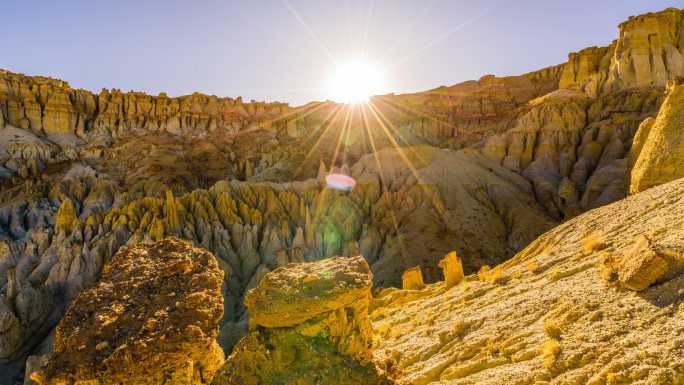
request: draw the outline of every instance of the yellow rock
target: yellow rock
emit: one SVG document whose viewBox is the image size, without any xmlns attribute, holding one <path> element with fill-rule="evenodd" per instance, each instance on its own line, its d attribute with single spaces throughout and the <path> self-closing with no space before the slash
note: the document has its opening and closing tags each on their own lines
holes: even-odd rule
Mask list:
<svg viewBox="0 0 684 385">
<path fill-rule="evenodd" d="M 356 384 L 386 384 L 371 362 L 371 329 L 368 314 L 372 276 L 368 265 L 361 256 L 349 258 L 337 257 L 311 263 L 291 264 L 267 273 L 255 289 L 249 292 L 245 301 L 250 314 L 250 321 L 256 326 L 236 345 L 231 355 L 213 380 L 214 385 L 296 384 L 302 385 L 328 384 L 333 385 Z"/>
<path fill-rule="evenodd" d="M 683 213 L 684 179 L 679 179 L 580 215 L 547 232 L 511 259 L 489 271 L 522 272 L 529 263 L 539 264 L 534 274 L 524 273 L 502 285 L 489 279 L 480 280 L 468 275 L 465 283 L 445 291 L 442 283 L 427 286 L 421 292 L 390 289 L 377 292 L 372 312 L 374 361 L 399 385 L 432 384 L 534 385 L 553 378 L 549 383 L 570 384 L 609 384 L 650 383 L 676 384 L 681 374 L 684 343 L 680 342 L 684 309 L 682 305 L 684 235 L 680 225 Z M 622 257 L 622 278 L 629 285 L 657 284 L 635 294 L 600 279 L 599 260 L 604 257 L 603 252 Z M 583 234 L 602 233 L 604 248 L 590 252 L 583 251 Z M 641 241 L 635 246 L 638 236 L 646 232 L 650 234 L 650 244 Z M 663 274 L 664 260 L 671 268 Z M 658 379 L 649 376 L 658 372 Z"/>
<path fill-rule="evenodd" d="M 681 80 L 673 80 L 669 85 L 668 95 L 651 127 L 631 172 L 630 193 L 636 193 L 647 189 L 679 178 L 684 177 L 684 128 L 684 85 L 681 84 Z"/>
<path fill-rule="evenodd" d="M 423 278 L 422 271 L 420 265 L 412 268 L 405 270 L 402 276 L 402 288 L 406 290 L 419 290 L 424 288 L 425 284 Z"/>
<path fill-rule="evenodd" d="M 189 243 L 171 238 L 152 244 L 120 249 L 104 267 L 99 283 L 80 293 L 56 328 L 54 352 L 28 376 L 40 385 L 66 385 L 87 384 L 106 385 L 123 384 L 159 384 L 200 385 L 210 383 L 214 373 L 223 362 L 223 352 L 215 340 L 218 333 L 217 322 L 223 317 L 223 298 L 221 294 L 223 275 L 213 255 L 206 250 L 192 247 Z"/>
<path fill-rule="evenodd" d="M 280 327 L 293 326 L 321 314 L 344 307 L 369 295 L 372 276 L 368 263 L 360 256 L 351 258 L 334 257 L 316 263 L 304 264 L 290 264 L 276 269 L 265 276 L 254 290 L 249 291 L 245 298 L 245 304 L 250 313 L 250 322 L 255 325 L 270 327 Z"/>
<path fill-rule="evenodd" d="M 670 261 L 668 257 L 654 247 L 646 236 L 642 236 L 635 244 L 620 260 L 618 268 L 618 279 L 622 285 L 632 290 L 640 291 L 645 289 L 667 275 L 669 271 L 675 268 L 676 261 Z"/>
<path fill-rule="evenodd" d="M 76 215 L 76 211 L 73 203 L 69 197 L 63 196 L 62 198 L 62 202 L 56 214 L 55 227 L 57 231 L 64 231 L 70 233 L 72 229 L 72 226 L 78 219 Z"/>
<path fill-rule="evenodd" d="M 454 250 L 445 256 L 439 263 L 439 267 L 442 268 L 445 279 L 445 283 L 447 288 L 452 287 L 458 284 L 462 281 L 464 277 L 464 273 L 462 263 L 460 258 Z"/>
</svg>

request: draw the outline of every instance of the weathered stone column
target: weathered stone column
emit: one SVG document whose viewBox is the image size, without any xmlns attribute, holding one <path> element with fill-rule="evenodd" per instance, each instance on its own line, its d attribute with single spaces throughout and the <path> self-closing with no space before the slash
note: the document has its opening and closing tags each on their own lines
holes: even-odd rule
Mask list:
<svg viewBox="0 0 684 385">
<path fill-rule="evenodd" d="M 462 281 L 464 277 L 464 273 L 462 265 L 462 261 L 455 251 L 452 251 L 445 256 L 439 263 L 439 267 L 442 268 L 445 279 L 445 283 L 447 288 L 453 287 L 458 284 Z"/>
<path fill-rule="evenodd" d="M 402 275 L 402 288 L 406 290 L 419 290 L 424 288 L 425 286 L 422 273 L 420 266 L 417 266 L 406 270 Z"/>
</svg>

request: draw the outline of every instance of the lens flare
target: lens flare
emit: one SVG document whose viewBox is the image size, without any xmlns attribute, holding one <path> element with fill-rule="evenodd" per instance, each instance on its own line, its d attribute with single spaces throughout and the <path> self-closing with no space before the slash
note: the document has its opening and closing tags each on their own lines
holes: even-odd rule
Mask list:
<svg viewBox="0 0 684 385">
<path fill-rule="evenodd" d="M 356 183 L 354 179 L 348 175 L 340 174 L 330 174 L 326 176 L 326 182 L 328 188 L 347 192 L 351 192 Z"/>
</svg>

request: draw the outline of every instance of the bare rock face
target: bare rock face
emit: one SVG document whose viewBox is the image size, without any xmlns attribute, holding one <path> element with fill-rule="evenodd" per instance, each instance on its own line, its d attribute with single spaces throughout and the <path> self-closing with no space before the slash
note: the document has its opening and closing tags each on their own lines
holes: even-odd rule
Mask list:
<svg viewBox="0 0 684 385">
<path fill-rule="evenodd" d="M 245 300 L 250 316 L 252 331 L 238 343 L 224 366 L 213 380 L 215 385 L 298 384 L 380 384 L 384 383 L 370 362 L 371 334 L 368 311 L 371 296 L 372 274 L 363 256 L 351 257 L 335 257 L 313 263 L 291 264 L 268 273 L 257 286 L 248 293 Z"/>
<path fill-rule="evenodd" d="M 677 76 L 684 76 L 684 52 L 681 43 L 681 26 L 684 21 L 684 13 L 678 8 L 669 8 L 661 12 L 649 13 L 633 17 L 621 24 L 619 38 L 608 47 L 591 47 L 569 55 L 569 59 L 561 74 L 560 89 L 579 89 L 593 97 L 622 89 L 637 87 L 665 87 L 668 81 Z"/>
<path fill-rule="evenodd" d="M 422 272 L 420 266 L 415 266 L 415 267 L 405 270 L 402 275 L 402 288 L 406 290 L 419 290 L 425 287 Z"/>
<path fill-rule="evenodd" d="M 193 247 L 188 243 L 170 237 L 149 246 L 141 245 L 123 248 L 105 265 L 100 281 L 93 287 L 82 292 L 75 300 L 65 316 L 58 325 L 55 338 L 54 351 L 40 370 L 27 375 L 38 384 L 163 384 L 169 381 L 175 384 L 208 384 L 223 360 L 223 353 L 215 340 L 218 333 L 217 324 L 223 313 L 223 299 L 221 295 L 222 274 L 213 255 L 205 250 Z"/>
<path fill-rule="evenodd" d="M 6 299 L 0 299 L 0 358 L 5 358 L 9 357 L 20 347 L 23 336 L 20 321 L 11 309 L 9 309 L 8 302 Z"/>
<path fill-rule="evenodd" d="M 644 146 L 655 121 L 651 116 L 643 121 L 639 126 L 632 141 L 632 145 L 629 152 L 628 157 L 628 167 L 632 170 Z"/>
<path fill-rule="evenodd" d="M 640 123 L 651 115 L 655 115 L 662 99 L 662 92 L 656 89 L 637 88 L 597 96 L 593 98 L 574 90 L 564 89 L 534 100 L 525 114 L 519 116 L 512 128 L 502 134 L 489 137 L 484 143 L 481 153 L 510 170 L 521 174 L 532 183 L 538 200 L 555 218 L 569 218 L 581 212 L 617 200 L 627 195 L 629 180 L 629 174 L 625 159 L 629 156 L 629 145 Z"/>
<path fill-rule="evenodd" d="M 637 145 L 641 147 L 631 172 L 630 193 L 636 193 L 657 185 L 671 181 L 684 176 L 684 131 L 683 127 L 684 121 L 684 85 L 681 84 L 681 80 L 672 80 L 670 86 L 667 97 L 654 121 L 646 122 L 643 127 L 645 139 L 639 138 Z"/>
<path fill-rule="evenodd" d="M 606 85 L 607 89 L 634 87 L 655 86 L 664 87 L 670 79 L 676 76 L 684 76 L 684 63 L 681 26 L 684 22 L 684 13 L 681 9 L 669 8 L 664 11 L 635 16 L 620 25 L 620 36 L 616 44 Z"/>
<path fill-rule="evenodd" d="M 559 88 L 564 89 L 578 89 L 593 97 L 597 96 L 600 90 L 601 85 L 605 82 L 605 75 L 610 65 L 610 47 L 589 47 L 575 53 L 570 53 L 568 57 L 568 61 L 564 67 L 559 84 Z"/>
</svg>

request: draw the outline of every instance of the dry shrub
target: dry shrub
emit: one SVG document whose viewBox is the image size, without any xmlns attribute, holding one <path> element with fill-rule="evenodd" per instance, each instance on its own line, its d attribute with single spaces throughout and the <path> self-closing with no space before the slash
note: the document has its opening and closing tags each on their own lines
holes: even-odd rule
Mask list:
<svg viewBox="0 0 684 385">
<path fill-rule="evenodd" d="M 540 269 L 540 265 L 537 261 L 533 260 L 531 260 L 527 262 L 526 261 L 525 266 L 528 272 L 532 274 L 536 274 L 539 270 Z"/>
<path fill-rule="evenodd" d="M 492 269 L 487 264 L 479 270 L 478 275 L 478 280 L 495 283 L 501 283 L 506 281 L 506 277 L 503 274 L 503 269 L 500 265 Z"/>
<path fill-rule="evenodd" d="M 614 257 L 606 252 L 602 252 L 599 256 L 597 263 L 597 268 L 600 275 L 603 280 L 607 282 L 612 282 L 617 280 L 617 264 Z"/>
<path fill-rule="evenodd" d="M 549 339 L 541 346 L 541 352 L 544 359 L 544 363 L 543 364 L 546 369 L 549 370 L 553 367 L 557 358 L 561 351 L 561 347 L 559 343 L 556 339 Z"/>
<path fill-rule="evenodd" d="M 560 337 L 561 333 L 561 327 L 558 322 L 555 321 L 550 319 L 548 319 L 544 321 L 544 333 L 549 337 L 553 339 L 557 339 Z"/>
<path fill-rule="evenodd" d="M 452 331 L 456 336 L 460 336 L 466 329 L 468 325 L 465 321 L 461 319 L 456 319 L 458 320 L 455 320 L 453 325 L 452 327 Z"/>
<path fill-rule="evenodd" d="M 600 249 L 605 246 L 603 236 L 597 232 L 593 232 L 586 236 L 582 241 L 582 248 L 586 253 L 590 253 Z"/>
</svg>

